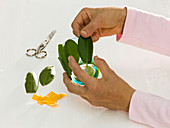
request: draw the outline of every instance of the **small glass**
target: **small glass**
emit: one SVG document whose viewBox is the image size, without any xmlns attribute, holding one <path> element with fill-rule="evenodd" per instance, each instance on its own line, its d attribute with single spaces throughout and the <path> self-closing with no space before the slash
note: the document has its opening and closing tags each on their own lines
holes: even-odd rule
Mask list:
<svg viewBox="0 0 170 128">
<path fill-rule="evenodd" d="M 99 70 L 96 66 L 93 60 L 92 61 L 92 62 L 88 64 L 88 66 L 92 67 L 94 71 L 93 77 L 96 78 L 98 78 L 99 74 Z M 71 77 L 73 82 L 79 84 L 79 85 L 83 85 L 85 84 L 81 82 L 74 74 L 73 72 Z M 79 64 L 81 68 L 86 66 L 86 64 L 84 62 L 83 63 L 81 59 L 79 63 Z"/>
</svg>

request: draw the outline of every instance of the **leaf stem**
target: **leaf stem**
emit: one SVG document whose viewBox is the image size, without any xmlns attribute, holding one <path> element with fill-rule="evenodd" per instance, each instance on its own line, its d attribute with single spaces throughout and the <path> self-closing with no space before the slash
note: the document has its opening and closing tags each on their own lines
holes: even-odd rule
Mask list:
<svg viewBox="0 0 170 128">
<path fill-rule="evenodd" d="M 86 67 L 88 67 L 88 62 L 86 62 Z"/>
</svg>

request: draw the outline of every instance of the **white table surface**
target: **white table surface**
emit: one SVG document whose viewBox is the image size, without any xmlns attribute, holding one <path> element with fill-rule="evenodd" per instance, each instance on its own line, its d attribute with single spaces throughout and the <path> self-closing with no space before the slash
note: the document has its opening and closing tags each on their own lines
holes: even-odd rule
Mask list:
<svg viewBox="0 0 170 128">
<path fill-rule="evenodd" d="M 59 43 L 63 43 L 69 38 L 75 37 L 72 35 L 71 23 L 77 14 L 83 7 L 118 6 L 124 6 L 126 5 L 142 9 L 169 17 L 170 17 L 170 4 L 169 0 L 89 0 L 0 0 L 0 80 L 0 128 L 63 128 L 102 128 L 106 127 L 115 128 L 146 128 L 146 126 L 130 121 L 127 113 L 109 110 L 104 108 L 97 108 L 92 106 L 87 102 L 76 95 L 69 93 L 63 83 L 62 78 L 62 74 L 63 70 L 57 58 L 58 56 L 57 46 Z M 124 44 L 120 43 L 116 43 L 114 35 L 113 37 L 103 38 L 95 44 L 95 54 L 105 59 L 116 72 L 134 88 L 140 90 L 158 95 L 162 97 L 170 99 L 170 65 L 170 57 L 147 51 Z M 55 91 L 57 93 L 66 93 L 68 96 L 59 101 L 59 106 L 56 108 L 52 108 L 45 105 L 41 106 L 31 99 L 33 94 L 25 94 L 24 82 L 25 76 L 28 71 L 33 71 L 39 74 L 42 69 L 49 65 L 54 65 L 57 73 L 54 81 L 49 86 L 43 87 L 40 86 L 37 93 L 39 95 L 45 95 L 51 91 Z M 44 59 L 40 60 L 33 57 L 27 57 L 24 52 L 29 48 L 36 48 L 54 28 L 58 32 L 46 48 L 48 52 L 48 57 Z"/>
</svg>

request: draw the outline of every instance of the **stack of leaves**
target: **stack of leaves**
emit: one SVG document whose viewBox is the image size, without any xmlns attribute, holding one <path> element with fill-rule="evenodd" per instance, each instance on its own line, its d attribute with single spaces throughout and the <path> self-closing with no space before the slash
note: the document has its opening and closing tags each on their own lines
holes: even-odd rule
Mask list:
<svg viewBox="0 0 170 128">
<path fill-rule="evenodd" d="M 66 41 L 64 46 L 61 44 L 58 45 L 58 49 L 59 55 L 58 59 L 59 59 L 61 64 L 63 68 L 67 73 L 70 78 L 71 78 L 72 71 L 69 66 L 68 63 L 68 58 L 69 56 L 73 56 L 76 60 L 78 63 L 79 59 L 79 54 L 77 48 L 78 50 L 78 48 L 77 44 L 72 40 L 70 39 Z"/>
<path fill-rule="evenodd" d="M 72 40 L 70 39 L 66 41 L 64 46 L 61 44 L 58 45 L 58 49 L 59 55 L 58 59 L 59 59 L 61 64 L 63 68 L 67 73 L 70 78 L 71 78 L 72 72 L 72 71 L 69 66 L 68 63 L 68 58 L 69 56 L 73 56 L 77 62 L 78 64 L 79 62 L 79 58 L 81 58 L 81 59 L 86 65 L 87 68 L 88 66 L 89 65 L 87 64 L 92 63 L 93 49 L 93 43 L 91 37 L 85 38 L 84 39 L 81 35 L 78 40 L 78 44 Z"/>
<path fill-rule="evenodd" d="M 52 91 L 50 93 L 43 97 L 41 95 L 39 96 L 35 94 L 33 95 L 32 99 L 37 101 L 37 103 L 41 105 L 45 104 L 52 107 L 56 107 L 57 105 L 57 101 L 62 98 L 66 96 L 66 94 L 62 93 L 61 94 L 57 94 Z"/>
</svg>

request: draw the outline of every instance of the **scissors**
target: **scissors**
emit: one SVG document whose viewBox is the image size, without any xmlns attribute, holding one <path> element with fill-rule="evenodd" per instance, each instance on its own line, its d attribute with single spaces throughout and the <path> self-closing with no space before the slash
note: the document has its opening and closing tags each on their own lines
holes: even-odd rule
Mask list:
<svg viewBox="0 0 170 128">
<path fill-rule="evenodd" d="M 45 58 L 47 56 L 47 52 L 42 50 L 48 45 L 48 44 L 54 35 L 55 35 L 56 31 L 57 30 L 52 31 L 44 41 L 45 42 L 43 42 L 39 45 L 37 49 L 34 48 L 28 49 L 27 48 L 26 55 L 31 57 L 34 56 L 39 59 Z M 41 53 L 41 57 L 40 55 Z"/>
</svg>

